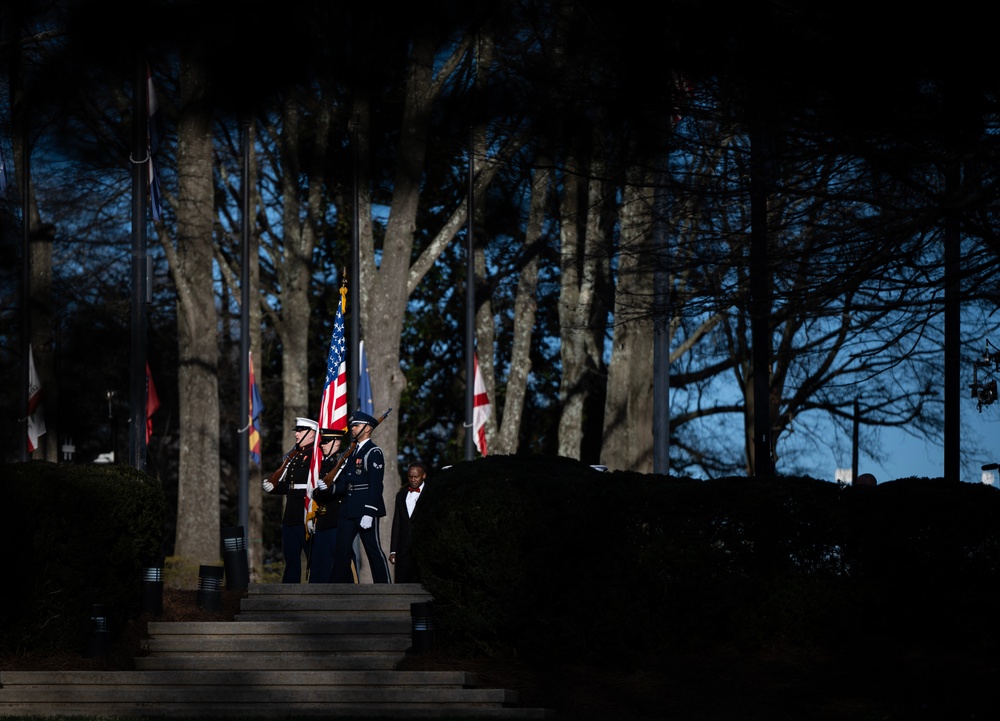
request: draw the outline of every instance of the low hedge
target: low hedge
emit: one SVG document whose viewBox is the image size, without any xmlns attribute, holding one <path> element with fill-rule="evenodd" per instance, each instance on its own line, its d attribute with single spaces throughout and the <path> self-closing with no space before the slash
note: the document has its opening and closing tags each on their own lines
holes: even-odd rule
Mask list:
<svg viewBox="0 0 1000 721">
<path fill-rule="evenodd" d="M 622 472 L 600 472 L 571 459 L 525 456 L 489 457 L 455 465 L 431 477 L 413 518 L 413 542 L 424 585 L 434 595 L 437 635 L 441 641 L 472 652 L 540 659 L 559 656 L 622 668 L 654 663 L 670 650 L 716 644 L 750 649 L 770 646 L 837 647 L 861 641 L 971 649 L 996 649 L 1000 628 L 986 610 L 1000 589 L 1000 489 L 937 479 L 906 479 L 854 489 L 810 478 L 779 478 L 766 482 L 740 476 L 706 481 Z"/>
<path fill-rule="evenodd" d="M 4 653 L 76 649 L 84 649 L 92 631 L 91 611 L 94 604 L 104 605 L 110 636 L 126 627 L 125 621 L 141 612 L 143 586 L 142 569 L 162 558 L 166 498 L 160 485 L 146 474 L 124 465 L 58 464 L 36 461 L 25 464 L 4 464 L 0 471 L 5 482 L 5 498 L 0 511 L 0 531 L 7 554 L 7 581 L 0 592 L 0 647 Z"/>
</svg>

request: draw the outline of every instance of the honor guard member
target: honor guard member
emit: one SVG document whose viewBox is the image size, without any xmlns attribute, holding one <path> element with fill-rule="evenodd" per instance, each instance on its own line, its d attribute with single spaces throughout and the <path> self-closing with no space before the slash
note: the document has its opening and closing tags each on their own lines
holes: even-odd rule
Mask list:
<svg viewBox="0 0 1000 721">
<path fill-rule="evenodd" d="M 320 444 L 323 454 L 317 485 L 313 492 L 313 500 L 316 504 L 315 513 L 315 531 L 311 539 L 309 583 L 331 583 L 340 505 L 342 496 L 335 495 L 335 482 L 338 475 L 343 472 L 346 450 L 343 446 L 348 433 L 347 429 L 338 430 L 330 429 L 320 429 Z"/>
<path fill-rule="evenodd" d="M 318 425 L 316 421 L 301 417 L 296 419 L 294 430 L 295 445 L 284 457 L 281 465 L 262 485 L 263 490 L 269 494 L 286 496 L 282 520 L 282 549 L 285 566 L 281 583 L 301 583 L 303 553 L 308 558 L 308 549 L 304 519 L 304 506 L 312 452 L 314 447 Z"/>
<path fill-rule="evenodd" d="M 355 448 L 346 461 L 344 470 L 337 479 L 336 492 L 344 495 L 341 503 L 333 572 L 333 583 L 351 583 L 352 579 L 350 561 L 355 538 L 359 536 L 371 569 L 373 583 L 391 583 L 388 563 L 382 550 L 379 532 L 380 520 L 386 513 L 383 497 L 383 482 L 385 466 L 383 452 L 371 439 L 372 430 L 378 425 L 378 421 L 371 415 L 358 411 L 352 415 L 349 425 Z"/>
</svg>

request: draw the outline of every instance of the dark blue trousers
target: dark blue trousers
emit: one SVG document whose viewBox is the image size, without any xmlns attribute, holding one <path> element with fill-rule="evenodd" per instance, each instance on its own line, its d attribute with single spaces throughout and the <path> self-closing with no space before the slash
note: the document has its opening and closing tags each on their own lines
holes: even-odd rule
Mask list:
<svg viewBox="0 0 1000 721">
<path fill-rule="evenodd" d="M 305 526 L 300 524 L 292 526 L 282 524 L 282 548 L 285 566 L 281 583 L 301 583 L 302 575 L 301 555 L 304 551 L 308 559 L 309 552 L 305 532 Z"/>
</svg>

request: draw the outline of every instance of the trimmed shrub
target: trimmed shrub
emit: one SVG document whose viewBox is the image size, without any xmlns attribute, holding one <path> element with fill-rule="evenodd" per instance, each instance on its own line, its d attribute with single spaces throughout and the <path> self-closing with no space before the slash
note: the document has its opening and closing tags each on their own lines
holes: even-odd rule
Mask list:
<svg viewBox="0 0 1000 721">
<path fill-rule="evenodd" d="M 165 503 L 162 487 L 147 475 L 125 465 L 54 464 L 37 461 L 25 464 L 5 464 L 1 472 L 8 488 L 0 517 L 0 531 L 12 565 L 10 579 L 4 586 L 0 619 L 2 649 L 8 654 L 35 650 L 61 650 L 84 649 L 90 630 L 91 605 L 104 605 L 112 639 L 125 627 L 126 620 L 142 612 L 142 569 L 162 555 Z"/>
</svg>

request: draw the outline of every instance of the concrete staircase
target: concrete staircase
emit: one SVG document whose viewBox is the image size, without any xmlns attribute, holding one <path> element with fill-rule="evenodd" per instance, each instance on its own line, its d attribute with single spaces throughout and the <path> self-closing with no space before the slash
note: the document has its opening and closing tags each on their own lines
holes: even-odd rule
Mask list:
<svg viewBox="0 0 1000 721">
<path fill-rule="evenodd" d="M 0 716 L 152 716 L 169 717 L 296 716 L 408 718 L 424 717 L 537 719 L 553 717 L 551 710 L 519 707 L 515 690 L 477 688 L 475 675 L 460 671 L 396 671 L 406 654 L 426 641 L 425 619 L 411 615 L 411 604 L 432 601 L 418 584 L 250 584 L 234 621 L 156 622 L 148 623 L 148 654 L 135 658 L 136 671 L 41 671 L 0 673 Z"/>
</svg>

